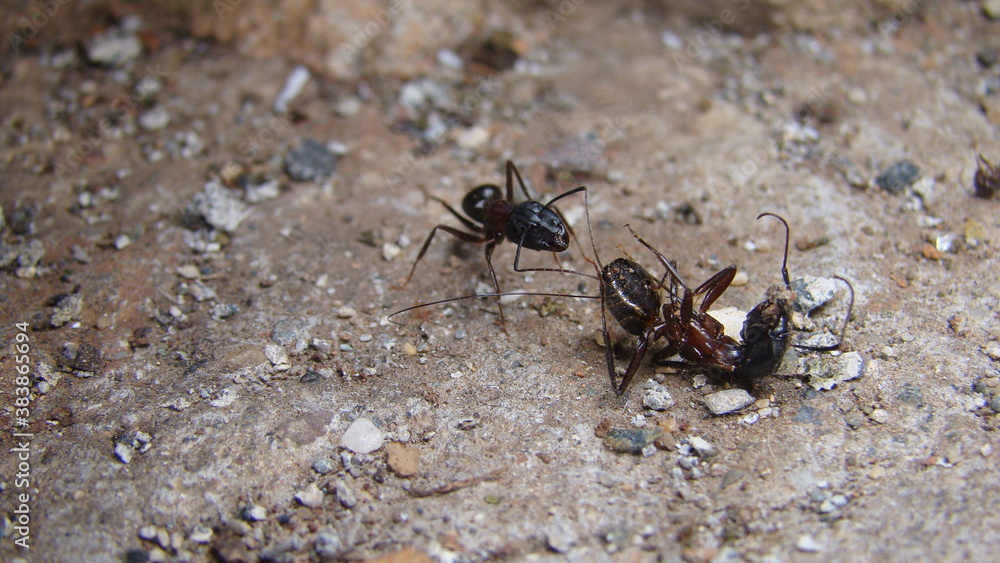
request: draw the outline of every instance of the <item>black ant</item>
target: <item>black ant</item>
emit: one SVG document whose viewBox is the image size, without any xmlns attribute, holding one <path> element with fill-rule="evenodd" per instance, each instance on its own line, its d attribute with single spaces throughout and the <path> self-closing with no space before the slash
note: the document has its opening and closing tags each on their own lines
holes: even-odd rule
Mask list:
<svg viewBox="0 0 1000 563">
<path fill-rule="evenodd" d="M 768 216 L 778 219 L 785 227 L 785 244 L 781 270 L 783 284 L 769 287 L 764 300 L 748 313 L 741 332 L 742 343 L 725 334 L 723 325 L 707 313 L 712 304 L 724 293 L 734 279 L 737 269 L 735 265 L 724 268 L 694 290 L 690 290 L 677 273 L 674 265 L 626 225 L 634 237 L 657 257 L 667 271 L 659 283 L 639 265 L 629 260 L 618 259 L 602 271 L 602 297 L 621 326 L 639 338 L 628 367 L 615 391 L 619 396 L 624 393 L 635 374 L 650 344 L 661 338 L 666 339 L 667 344 L 652 354 L 652 361 L 659 365 L 702 369 L 717 372 L 728 372 L 732 378 L 745 386 L 752 386 L 755 380 L 773 374 L 780 363 L 789 345 L 802 349 L 826 351 L 838 348 L 840 344 L 829 346 L 811 346 L 790 343 L 789 321 L 795 296 L 792 290 L 787 269 L 789 242 L 789 227 L 783 218 L 772 213 L 761 213 L 757 219 Z M 616 373 L 604 316 L 602 311 L 602 328 L 605 342 L 609 376 L 614 387 Z M 848 285 L 851 297 L 841 334 L 845 331 L 853 306 L 854 294 L 852 285 L 844 278 L 835 277 Z M 661 306 L 657 289 L 667 289 L 668 301 Z M 662 284 L 668 276 L 672 277 L 669 289 Z M 684 361 L 668 360 L 678 354 Z M 612 286 L 612 276 L 618 276 Z"/>
<path fill-rule="evenodd" d="M 790 344 L 789 318 L 794 297 L 787 269 L 790 230 L 785 219 L 771 213 L 762 213 L 756 219 L 771 215 L 781 221 L 786 233 L 782 267 L 783 286 L 773 286 L 766 292 L 765 300 L 749 311 L 741 332 L 742 343 L 725 334 L 723 325 L 707 313 L 712 304 L 728 289 L 737 271 L 735 264 L 723 269 L 692 291 L 676 271 L 676 266 L 639 236 L 630 225 L 624 225 L 638 241 L 655 255 L 666 271 L 659 280 L 630 258 L 618 258 L 602 267 L 591 228 L 590 235 L 594 256 L 593 263 L 601 289 L 598 296 L 521 292 L 492 295 L 533 295 L 586 298 L 599 298 L 601 302 L 601 327 L 610 384 L 617 397 L 624 394 L 652 344 L 662 338 L 668 343 L 651 354 L 655 364 L 727 372 L 737 380 L 749 386 L 754 380 L 774 373 Z M 607 326 L 607 310 L 626 332 L 638 337 L 627 368 L 619 383 L 610 335 Z M 854 294 L 852 285 L 845 278 L 835 277 L 848 285 L 850 300 L 841 333 L 845 331 L 853 308 Z M 490 295 L 458 297 L 412 307 L 394 313 L 390 317 L 416 308 L 470 298 Z M 791 344 L 799 348 L 820 351 L 837 349 L 839 344 L 831 346 L 811 346 Z M 686 361 L 680 362 L 668 360 L 678 354 Z M 596 277 L 574 271 L 564 271 L 589 278 Z M 590 229 L 589 206 L 585 206 L 587 221 Z M 663 304 L 662 292 L 668 297 Z"/>
<path fill-rule="evenodd" d="M 444 224 L 436 225 L 425 240 L 403 285 L 409 283 L 419 262 L 426 252 L 439 228 L 466 243 L 485 243 L 485 258 L 497 295 L 500 289 L 492 262 L 492 253 L 495 247 L 506 239 L 518 242 L 514 262 L 514 270 L 518 272 L 542 271 L 567 273 L 572 271 L 559 268 L 518 268 L 521 248 L 557 253 L 567 250 L 572 231 L 559 211 L 551 206 L 558 200 L 581 191 L 586 191 L 586 187 L 581 186 L 558 195 L 544 205 L 532 199 L 513 161 L 506 160 L 506 198 L 498 185 L 484 184 L 476 187 L 467 193 L 462 202 L 463 215 L 442 199 L 428 194 L 430 198 L 440 203 L 471 232 L 467 232 Z M 514 203 L 513 181 L 514 177 L 528 199 L 518 204 Z M 505 322 L 502 305 L 498 296 L 500 322 L 505 331 Z M 410 307 L 395 314 L 416 308 Z"/>
</svg>

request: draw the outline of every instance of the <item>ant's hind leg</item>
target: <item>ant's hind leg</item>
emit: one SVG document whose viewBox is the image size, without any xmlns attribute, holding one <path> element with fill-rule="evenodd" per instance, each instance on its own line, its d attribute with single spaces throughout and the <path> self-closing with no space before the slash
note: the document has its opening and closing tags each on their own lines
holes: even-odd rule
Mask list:
<svg viewBox="0 0 1000 563">
<path fill-rule="evenodd" d="M 464 242 L 473 243 L 481 243 L 486 242 L 484 238 L 474 234 L 468 233 L 446 225 L 437 225 L 432 230 L 426 239 L 421 248 L 405 281 L 401 284 L 394 287 L 397 289 L 407 285 L 413 277 L 416 268 L 422 258 L 428 249 L 438 229 L 442 230 Z"/>
</svg>

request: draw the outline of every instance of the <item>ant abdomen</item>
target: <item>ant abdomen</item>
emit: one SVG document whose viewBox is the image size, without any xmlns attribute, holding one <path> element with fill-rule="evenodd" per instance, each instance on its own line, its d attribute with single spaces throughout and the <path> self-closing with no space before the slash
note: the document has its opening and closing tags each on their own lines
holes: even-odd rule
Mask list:
<svg viewBox="0 0 1000 563">
<path fill-rule="evenodd" d="M 486 218 L 487 211 L 492 202 L 504 199 L 504 195 L 502 190 L 499 186 L 492 184 L 484 184 L 474 188 L 468 192 L 461 202 L 462 209 L 470 218 L 479 223 L 484 223 Z"/>
<path fill-rule="evenodd" d="M 609 311 L 624 330 L 633 335 L 640 336 L 654 323 L 658 320 L 660 306 L 659 283 L 650 273 L 637 263 L 624 258 L 619 258 L 614 260 L 603 269 L 601 274 L 604 297 Z"/>
</svg>

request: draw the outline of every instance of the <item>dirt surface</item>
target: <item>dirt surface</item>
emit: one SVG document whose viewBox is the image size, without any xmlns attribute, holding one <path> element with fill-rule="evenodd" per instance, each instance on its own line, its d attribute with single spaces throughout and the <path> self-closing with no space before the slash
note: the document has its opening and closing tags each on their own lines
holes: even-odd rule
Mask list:
<svg viewBox="0 0 1000 563">
<path fill-rule="evenodd" d="M 3 59 L 0 97 L 4 272 L 0 273 L 4 450 L 0 464 L 3 561 L 228 561 L 517 559 L 747 561 L 850 560 L 988 560 L 998 551 L 997 413 L 1000 403 L 997 255 L 1000 201 L 973 196 L 977 154 L 1000 162 L 1000 74 L 997 26 L 978 1 L 902 4 L 838 27 L 826 19 L 781 26 L 734 1 L 735 23 L 720 26 L 711 15 L 640 4 L 565 3 L 509 6 L 451 38 L 431 30 L 414 44 L 447 42 L 408 77 L 370 60 L 392 49 L 367 50 L 357 78 L 318 68 L 283 113 L 273 107 L 295 66 L 294 56 L 250 57 L 240 50 L 157 28 L 155 21 L 116 20 L 81 43 L 29 42 Z M 790 274 L 849 278 L 857 295 L 841 353 L 857 352 L 865 362 L 861 377 L 818 391 L 798 372 L 836 354 L 814 355 L 755 386 L 753 404 L 738 412 L 714 417 L 702 400 L 726 385 L 645 364 L 622 401 L 609 391 L 596 300 L 528 296 L 505 302 L 506 334 L 492 299 L 466 300 L 385 318 L 406 306 L 490 289 L 481 245 L 459 244 L 440 231 L 409 284 L 399 289 L 426 235 L 438 222 L 461 227 L 427 192 L 457 206 L 468 189 L 483 182 L 500 183 L 509 157 L 541 200 L 586 184 L 595 239 L 604 263 L 626 252 L 657 273 L 662 267 L 620 227 L 629 222 L 695 285 L 732 262 L 747 276 L 716 303 L 749 311 L 778 281 L 784 231 L 760 212 L 783 215 L 791 227 Z M 503 243 L 493 257 L 503 290 L 596 294 L 596 283 L 573 275 L 513 272 L 514 244 Z M 338 157 L 334 173 L 298 180 L 291 152 L 312 139 Z M 598 434 L 643 426 L 666 432 L 642 454 L 612 452 Z M 126 61 L 99 63 L 91 50 L 106 29 L 136 41 L 141 49 Z M 345 431 L 360 418 L 380 428 L 373 452 L 357 453 L 340 447 Z M 582 197 L 573 196 L 558 203 L 591 255 Z M 836 299 L 812 315 L 816 325 L 837 328 L 848 301 L 840 285 Z M 662 412 L 643 406 L 644 395 L 659 381 L 675 403 Z M 568 268 L 592 272 L 576 245 L 558 259 Z M 550 257 L 524 251 L 530 266 L 553 267 Z M 911 178 L 875 180 L 892 167 Z M 17 381 L 17 365 L 30 365 L 30 378 Z"/>
</svg>

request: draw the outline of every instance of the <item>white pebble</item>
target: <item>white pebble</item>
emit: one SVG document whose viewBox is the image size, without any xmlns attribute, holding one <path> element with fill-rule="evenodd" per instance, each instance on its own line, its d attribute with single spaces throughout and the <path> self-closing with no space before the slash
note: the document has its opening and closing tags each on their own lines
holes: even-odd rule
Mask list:
<svg viewBox="0 0 1000 563">
<path fill-rule="evenodd" d="M 377 450 L 381 448 L 385 437 L 384 433 L 367 418 L 359 418 L 353 422 L 342 437 L 340 441 L 340 446 L 356 453 L 366 454 Z"/>
<path fill-rule="evenodd" d="M 306 488 L 295 493 L 295 499 L 308 508 L 316 508 L 322 505 L 323 499 L 323 493 L 315 483 L 310 483 Z"/>
</svg>

